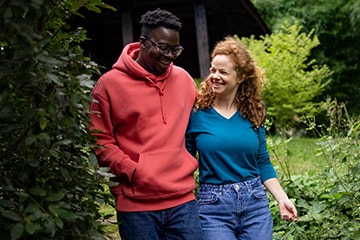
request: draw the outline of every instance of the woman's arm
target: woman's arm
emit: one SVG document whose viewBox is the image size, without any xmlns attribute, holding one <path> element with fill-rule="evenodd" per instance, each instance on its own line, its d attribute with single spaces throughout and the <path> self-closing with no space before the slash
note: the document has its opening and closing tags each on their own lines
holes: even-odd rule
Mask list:
<svg viewBox="0 0 360 240">
<path fill-rule="evenodd" d="M 278 203 L 280 213 L 283 220 L 292 221 L 296 221 L 298 220 L 296 207 L 295 206 L 289 199 L 287 195 L 284 191 L 279 182 L 277 178 L 270 178 L 264 182 L 265 187 L 267 188 L 270 193 L 271 193 Z"/>
</svg>

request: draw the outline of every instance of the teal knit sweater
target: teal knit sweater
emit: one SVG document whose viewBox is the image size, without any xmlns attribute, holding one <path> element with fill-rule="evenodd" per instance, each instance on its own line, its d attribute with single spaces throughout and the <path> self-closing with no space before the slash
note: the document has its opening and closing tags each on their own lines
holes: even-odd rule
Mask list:
<svg viewBox="0 0 360 240">
<path fill-rule="evenodd" d="M 269 155 L 266 144 L 265 134 L 265 130 L 263 126 L 256 130 L 254 130 L 251 123 L 248 119 L 244 119 L 238 111 L 233 116 L 228 119 L 219 114 L 214 108 L 209 108 L 211 109 L 192 111 L 186 135 L 186 148 L 194 157 L 198 152 L 199 160 L 199 177 L 200 183 L 214 184 L 216 185 L 234 183 L 249 180 L 260 176 L 263 182 L 271 178 L 277 178 L 276 173 L 270 161 Z"/>
</svg>

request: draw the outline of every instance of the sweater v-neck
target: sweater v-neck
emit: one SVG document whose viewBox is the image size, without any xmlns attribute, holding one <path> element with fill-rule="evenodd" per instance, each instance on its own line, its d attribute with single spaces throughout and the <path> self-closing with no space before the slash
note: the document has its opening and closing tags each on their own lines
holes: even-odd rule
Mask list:
<svg viewBox="0 0 360 240">
<path fill-rule="evenodd" d="M 218 115 L 224 119 L 229 120 L 233 118 L 236 114 L 238 111 L 239 110 L 237 110 L 230 114 L 228 116 L 223 114 L 219 111 L 213 106 L 211 107 L 214 112 Z"/>
</svg>

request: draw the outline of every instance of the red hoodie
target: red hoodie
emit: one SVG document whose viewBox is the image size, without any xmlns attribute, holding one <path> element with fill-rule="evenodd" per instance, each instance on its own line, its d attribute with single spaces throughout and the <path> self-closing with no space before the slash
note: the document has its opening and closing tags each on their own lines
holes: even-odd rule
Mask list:
<svg viewBox="0 0 360 240">
<path fill-rule="evenodd" d="M 194 193 L 195 183 L 193 174 L 198 166 L 197 160 L 192 157 L 185 148 L 184 138 L 190 113 L 196 98 L 196 86 L 190 75 L 184 70 L 171 63 L 165 73 L 160 76 L 156 76 L 142 68 L 135 60 L 139 52 L 140 43 L 131 43 L 124 48 L 118 60 L 110 71 L 101 76 L 92 92 L 93 101 L 90 106 L 91 130 L 97 130 L 92 133 L 97 137 L 97 144 L 104 147 L 95 149 L 100 166 L 110 167 L 112 173 L 116 175 L 119 185 L 111 189 L 117 200 L 117 210 L 126 212 L 149 211 L 160 210 L 176 206 L 194 199 Z"/>
</svg>

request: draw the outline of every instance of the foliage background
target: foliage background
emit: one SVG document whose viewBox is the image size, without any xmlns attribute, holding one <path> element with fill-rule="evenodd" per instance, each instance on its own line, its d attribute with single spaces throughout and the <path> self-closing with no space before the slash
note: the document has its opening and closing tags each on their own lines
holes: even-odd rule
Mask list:
<svg viewBox="0 0 360 240">
<path fill-rule="evenodd" d="M 269 195 L 272 213 L 274 218 L 274 239 L 360 239 L 360 140 L 360 100 L 360 86 L 359 82 L 360 68 L 360 1 L 356 0 L 320 0 L 316 1 L 294 0 L 251 0 L 275 35 L 286 26 L 299 25 L 302 31 L 316 41 L 319 40 L 318 45 L 314 45 L 304 63 L 312 63 L 318 66 L 328 66 L 332 73 L 323 75 L 325 81 L 331 77 L 331 82 L 327 84 L 321 94 L 314 98 L 312 103 L 322 103 L 316 108 L 319 112 L 325 109 L 322 116 L 317 114 L 298 119 L 308 134 L 319 138 L 316 142 L 316 151 L 312 157 L 315 162 L 320 158 L 325 160 L 325 164 L 315 170 L 294 175 L 292 162 L 297 156 L 292 156 L 292 149 L 287 148 L 286 155 L 276 159 L 280 179 L 285 190 L 295 203 L 299 214 L 299 221 L 295 223 L 286 223 L 280 219 L 276 201 Z M 277 152 L 277 145 L 287 145 L 292 138 L 286 139 L 280 143 L 271 141 L 269 137 L 268 146 L 273 157 L 279 156 Z M 283 47 L 280 43 L 278 51 L 290 49 L 297 54 L 297 49 L 288 48 L 284 42 Z M 255 55 L 271 55 L 271 51 L 257 52 L 255 47 Z M 261 57 L 257 61 L 264 63 L 265 71 L 272 76 L 273 72 L 266 69 L 266 64 Z M 277 59 L 280 69 L 285 67 L 281 64 L 293 65 Z M 293 86 L 289 82 L 283 82 L 290 90 Z M 264 89 L 264 98 L 268 98 L 267 94 Z M 312 46 L 311 40 L 305 46 Z M 269 97 L 282 98 L 271 94 Z M 285 92 L 280 90 L 279 96 Z M 310 149 L 302 149 L 306 152 Z"/>
<path fill-rule="evenodd" d="M 340 102 L 346 103 L 349 113 L 353 115 L 360 115 L 360 86 L 359 82 L 360 70 L 360 0 L 318 0 L 314 1 L 300 0 L 251 0 L 271 30 L 274 31 L 278 30 L 287 22 L 291 24 L 298 22 L 303 28 L 305 32 L 309 33 L 314 29 L 314 34 L 319 37 L 320 45 L 312 50 L 311 54 L 311 58 L 316 59 L 317 64 L 322 65 L 327 65 L 333 71 L 331 83 L 326 88 L 321 96 L 323 101 L 328 96 L 335 98 Z"/>
<path fill-rule="evenodd" d="M 311 32 L 306 34 L 296 22 L 292 25 L 285 23 L 281 29 L 275 31 L 270 35 L 260 37 L 260 39 L 248 38 L 242 38 L 241 41 L 246 44 L 249 51 L 255 60 L 256 64 L 260 66 L 263 70 L 267 79 L 262 94 L 262 99 L 265 103 L 267 107 L 267 117 L 278 133 L 285 129 L 290 129 L 298 127 L 301 123 L 301 117 L 311 117 L 316 116 L 321 109 L 324 110 L 323 101 L 317 98 L 322 94 L 325 88 L 330 82 L 331 71 L 327 65 L 317 65 L 315 59 L 311 59 L 311 51 L 319 45 L 318 37 Z"/>
<path fill-rule="evenodd" d="M 293 160 L 299 156 L 294 156 L 293 148 L 287 148 L 286 154 L 276 159 L 280 180 L 289 197 L 294 201 L 298 211 L 299 219 L 297 223 L 287 223 L 281 220 L 276 202 L 269 193 L 271 210 L 274 220 L 274 239 L 297 239 L 301 240 L 324 239 L 340 239 L 347 240 L 360 239 L 360 132 L 360 117 L 352 118 L 348 113 L 344 104 L 326 99 L 326 114 L 329 119 L 329 124 L 317 125 L 314 120 L 309 119 L 304 123 L 308 126 L 307 131 L 316 131 L 316 135 L 321 136 L 315 143 L 316 150 L 311 158 L 315 165 L 320 158 L 323 163 L 311 171 L 303 171 L 294 175 Z M 279 145 L 288 145 L 292 138 L 278 142 L 268 138 L 268 146 L 272 156 L 279 157 Z M 302 149 L 309 154 L 309 149 Z"/>
<path fill-rule="evenodd" d="M 109 7 L 96 0 L 82 1 L 69 0 L 59 1 L 46 1 L 42 0 L 20 1 L 0 0 L 0 151 L 0 239 L 104 239 L 100 224 L 99 205 L 108 199 L 108 195 L 104 194 L 103 187 L 104 180 L 98 173 L 103 173 L 97 166 L 97 162 L 90 150 L 94 143 L 87 128 L 89 123 L 87 114 L 90 92 L 94 83 L 91 79 L 93 75 L 98 73 L 98 66 L 83 54 L 80 44 L 86 37 L 84 29 L 72 29 L 67 22 L 74 16 L 80 16 L 79 9 L 90 10 L 99 12 L 101 7 Z"/>
</svg>

